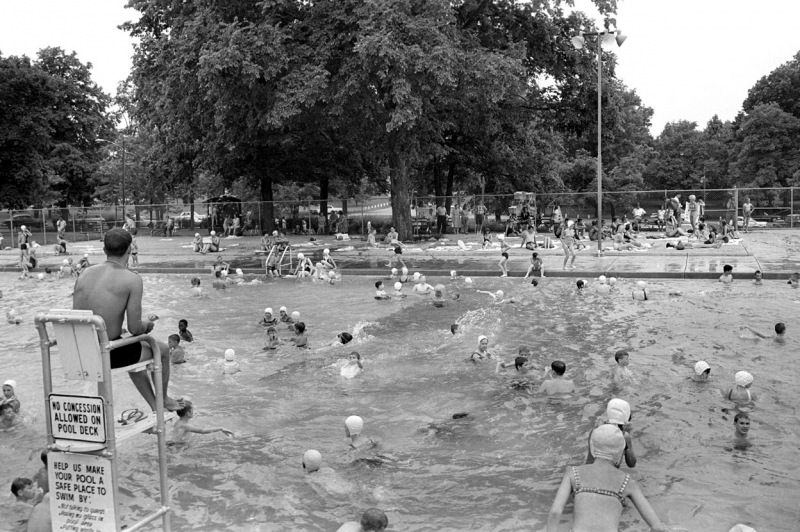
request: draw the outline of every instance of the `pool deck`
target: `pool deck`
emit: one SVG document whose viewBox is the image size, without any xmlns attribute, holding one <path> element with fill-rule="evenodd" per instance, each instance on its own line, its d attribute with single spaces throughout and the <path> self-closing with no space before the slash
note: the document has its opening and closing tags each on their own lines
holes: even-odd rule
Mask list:
<svg viewBox="0 0 800 532">
<path fill-rule="evenodd" d="M 596 277 L 600 275 L 635 278 L 707 279 L 720 277 L 725 264 L 733 265 L 735 276 L 751 277 L 754 270 L 762 270 L 765 279 L 786 279 L 789 274 L 800 270 L 800 229 L 782 229 L 766 228 L 745 233 L 740 243 L 723 245 L 717 249 L 691 249 L 680 251 L 665 248 L 665 239 L 646 240 L 654 245 L 647 250 L 626 252 L 606 251 L 598 257 L 596 244 L 578 251 L 574 270 L 562 270 L 563 252 L 559 249 L 539 249 L 547 277 Z M 234 268 L 242 268 L 247 274 L 263 274 L 263 255 L 256 252 L 260 247 L 260 238 L 252 236 L 222 239 L 223 253 L 204 255 L 193 253 L 190 246 L 191 234 L 186 230 L 170 238 L 139 236 L 139 267 L 134 269 L 142 273 L 206 273 L 219 254 Z M 406 244 L 402 257 L 411 272 L 418 271 L 429 276 L 448 276 L 452 269 L 465 276 L 499 276 L 499 248 L 480 250 L 478 235 L 449 235 L 446 241 L 418 241 Z M 316 241 L 310 243 L 310 236 L 289 236 L 293 251 L 307 254 L 316 261 L 327 246 L 345 275 L 386 276 L 387 262 L 395 254 L 387 246 L 367 250 L 359 235 L 348 241 L 336 241 L 333 236 L 318 236 Z M 72 257 L 76 262 L 86 252 L 92 264 L 104 259 L 101 240 L 71 242 L 68 256 L 54 256 L 51 245 L 38 249 L 41 267 L 57 268 L 64 257 Z M 510 245 L 508 267 L 510 277 L 522 277 L 526 272 L 531 252 L 519 247 L 520 239 L 511 237 L 508 241 Z M 0 263 L 5 271 L 17 271 L 18 250 L 0 250 Z M 466 251 L 456 245 L 459 237 L 465 242 Z"/>
</svg>

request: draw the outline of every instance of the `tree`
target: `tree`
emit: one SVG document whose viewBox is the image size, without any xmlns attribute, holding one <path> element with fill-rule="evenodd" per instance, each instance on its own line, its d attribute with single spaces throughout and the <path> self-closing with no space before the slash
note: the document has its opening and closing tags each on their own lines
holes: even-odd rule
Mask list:
<svg viewBox="0 0 800 532">
<path fill-rule="evenodd" d="M 775 69 L 769 74 L 763 77 L 748 91 L 748 95 L 743 104 L 744 113 L 749 113 L 760 105 L 774 103 L 783 111 L 800 119 L 800 52 L 798 52 L 793 59 Z"/>
</svg>

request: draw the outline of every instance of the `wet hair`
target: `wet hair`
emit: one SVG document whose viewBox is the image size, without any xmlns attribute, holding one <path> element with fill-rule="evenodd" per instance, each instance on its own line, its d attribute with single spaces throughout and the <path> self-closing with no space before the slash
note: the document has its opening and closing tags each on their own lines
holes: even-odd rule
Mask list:
<svg viewBox="0 0 800 532">
<path fill-rule="evenodd" d="M 180 319 L 178 323 L 181 324 L 186 324 L 184 325 L 188 326 L 188 321 L 185 319 Z"/>
<path fill-rule="evenodd" d="M 184 401 L 184 406 L 183 408 L 176 411 L 177 415 L 182 418 L 186 416 L 190 411 L 191 413 L 193 409 L 193 405 L 191 401 L 187 400 Z"/>
<path fill-rule="evenodd" d="M 221 272 L 222 271 L 219 270 L 215 271 L 215 277 L 219 279 L 220 277 L 221 279 Z"/>
<path fill-rule="evenodd" d="M 9 403 L 4 404 L 0 405 L 0 417 L 2 417 L 6 410 L 14 411 L 13 407 L 14 406 Z"/>
<path fill-rule="evenodd" d="M 357 359 L 357 360 L 361 360 L 361 356 L 359 352 L 355 351 L 352 352 L 348 355 L 351 356 L 355 355 Z"/>
<path fill-rule="evenodd" d="M 50 268 L 48 267 L 45 268 L 45 273 L 47 274 L 51 274 L 52 272 Z"/>
<path fill-rule="evenodd" d="M 576 283 L 577 287 L 579 290 L 584 288 L 586 286 L 586 282 L 583 280 L 578 280 Z"/>
<path fill-rule="evenodd" d="M 267 328 L 267 333 L 274 332 L 272 333 L 276 333 L 276 331 L 275 327 L 271 326 Z"/>
<path fill-rule="evenodd" d="M 464 412 L 460 412 L 452 415 L 452 419 L 459 419 L 464 418 L 468 416 L 468 413 Z"/>
<path fill-rule="evenodd" d="M 299 333 L 303 333 L 305 330 L 305 324 L 302 322 L 295 322 L 294 327 L 295 331 Z"/>
<path fill-rule="evenodd" d="M 532 258 L 538 258 L 538 254 L 537 252 L 533 252 L 532 254 Z"/>
<path fill-rule="evenodd" d="M 113 257 L 122 257 L 128 250 L 132 241 L 131 235 L 126 231 L 120 228 L 112 228 L 104 235 L 104 250 L 107 255 Z"/>
<path fill-rule="evenodd" d="M 191 285 L 194 286 L 198 286 L 201 284 L 201 280 L 198 278 L 196 277 L 191 280 Z"/>
<path fill-rule="evenodd" d="M 723 272 L 732 272 L 733 268 L 733 266 L 726 264 L 723 268 Z"/>
<path fill-rule="evenodd" d="M 346 344 L 353 340 L 353 335 L 347 332 L 343 332 L 338 335 L 338 337 L 342 344 Z"/>
<path fill-rule="evenodd" d="M 526 363 L 528 362 L 528 358 L 523 356 L 520 356 L 515 358 L 515 368 L 518 372 L 522 366 Z"/>
<path fill-rule="evenodd" d="M 32 479 L 19 477 L 14 479 L 11 485 L 11 492 L 15 497 L 19 497 L 19 493 L 26 488 L 32 485 L 33 483 Z"/>
<path fill-rule="evenodd" d="M 539 283 L 538 282 L 536 279 L 532 279 L 531 283 L 534 287 L 538 286 Z"/>
<path fill-rule="evenodd" d="M 619 363 L 619 362 L 623 357 L 628 356 L 629 356 L 629 353 L 625 350 L 617 350 L 614 356 L 616 362 Z"/>
<path fill-rule="evenodd" d="M 450 330 L 453 335 L 455 335 L 459 327 L 457 323 L 456 325 L 455 323 L 450 326 Z"/>
<path fill-rule="evenodd" d="M 360 522 L 363 532 L 378 532 L 384 530 L 388 525 L 388 519 L 384 512 L 375 508 L 367 509 L 362 516 Z"/>
<path fill-rule="evenodd" d="M 734 420 L 734 424 L 738 422 L 741 419 L 745 419 L 750 420 L 750 418 L 747 412 L 742 412 L 740 411 L 735 415 Z"/>
<path fill-rule="evenodd" d="M 710 367 L 706 369 L 703 372 L 703 374 L 710 375 L 711 368 Z"/>
<path fill-rule="evenodd" d="M 180 343 L 181 338 L 180 337 L 178 334 L 171 334 L 173 335 L 169 335 L 168 339 L 176 341 L 178 343 Z"/>
<path fill-rule="evenodd" d="M 566 370 L 566 365 L 563 361 L 555 360 L 551 365 L 552 370 L 559 376 L 564 374 Z"/>
<path fill-rule="evenodd" d="M 761 270 L 756 270 L 754 273 L 754 277 L 759 274 L 762 274 Z"/>
<path fill-rule="evenodd" d="M 375 285 L 376 289 L 380 289 L 381 285 L 383 285 L 383 282 L 381 281 L 376 281 Z"/>
<path fill-rule="evenodd" d="M 786 329 L 786 327 L 784 323 L 780 322 L 775 325 L 774 329 L 777 334 L 784 334 Z"/>
</svg>

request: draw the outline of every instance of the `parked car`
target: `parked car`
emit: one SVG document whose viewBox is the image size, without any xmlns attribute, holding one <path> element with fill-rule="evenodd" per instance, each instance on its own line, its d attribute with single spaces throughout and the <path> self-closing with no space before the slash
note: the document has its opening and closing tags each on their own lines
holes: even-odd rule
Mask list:
<svg viewBox="0 0 800 532">
<path fill-rule="evenodd" d="M 174 217 L 177 224 L 186 225 L 192 218 L 191 211 L 185 211 Z M 199 224 L 203 222 L 207 217 L 207 215 L 203 215 L 196 212 L 194 214 L 194 223 Z"/>
<path fill-rule="evenodd" d="M 759 220 L 751 219 L 749 223 L 749 227 L 767 227 L 767 222 Z M 742 216 L 738 216 L 737 219 L 738 227 L 744 227 L 744 219 Z"/>
<path fill-rule="evenodd" d="M 11 219 L 2 222 L 3 227 L 9 231 L 13 220 L 13 225 L 14 231 L 17 231 L 21 225 L 25 225 L 29 229 L 42 229 L 42 219 L 26 213 L 22 213 L 18 214 L 14 214 Z"/>
</svg>

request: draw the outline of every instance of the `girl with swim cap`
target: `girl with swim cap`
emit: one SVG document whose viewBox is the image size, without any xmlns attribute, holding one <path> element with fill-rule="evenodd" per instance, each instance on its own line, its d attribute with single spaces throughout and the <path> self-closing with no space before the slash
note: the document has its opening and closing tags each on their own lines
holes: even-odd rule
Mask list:
<svg viewBox="0 0 800 532">
<path fill-rule="evenodd" d="M 592 433 L 590 441 L 590 449 L 596 460 L 591 464 L 569 467 L 563 477 L 548 516 L 547 532 L 556 532 L 559 528 L 562 513 L 571 494 L 575 497 L 574 511 L 573 532 L 588 532 L 618 530 L 622 513 L 629 498 L 653 532 L 666 532 L 666 529 L 642 492 L 637 482 L 629 475 L 618 470 L 622 461 L 625 445 L 625 437 L 616 425 L 605 424 L 595 429 Z"/>
<path fill-rule="evenodd" d="M 751 392 L 750 388 L 754 380 L 753 376 L 749 373 L 745 371 L 739 371 L 734 375 L 735 386 L 729 389 L 725 395 L 726 398 L 738 404 L 746 404 L 751 403 L 757 399 L 756 394 Z"/>
<path fill-rule="evenodd" d="M 3 383 L 2 390 L 2 400 L 0 400 L 0 405 L 11 405 L 14 413 L 18 413 L 21 405 L 15 394 L 15 392 L 17 385 L 16 381 L 12 380 L 8 380 Z"/>
<path fill-rule="evenodd" d="M 478 337 L 478 349 L 471 354 L 469 360 L 474 363 L 481 361 L 485 359 L 489 359 L 493 358 L 493 353 L 488 350 L 488 337 L 482 335 Z"/>
</svg>

